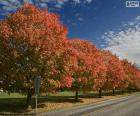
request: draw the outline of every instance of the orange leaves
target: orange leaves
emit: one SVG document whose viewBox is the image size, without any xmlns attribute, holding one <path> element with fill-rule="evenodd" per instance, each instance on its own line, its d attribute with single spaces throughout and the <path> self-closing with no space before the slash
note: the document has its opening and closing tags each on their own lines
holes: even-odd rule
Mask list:
<svg viewBox="0 0 140 116">
<path fill-rule="evenodd" d="M 36 76 L 41 76 L 43 79 L 43 88 L 47 88 L 50 92 L 61 88 L 70 88 L 75 90 L 80 89 L 85 91 L 85 89 L 90 90 L 94 89 L 98 90 L 101 88 L 107 89 L 122 88 L 126 88 L 131 79 L 135 84 L 137 79 L 140 79 L 140 71 L 134 66 L 130 64 L 126 61 L 121 61 L 119 58 L 108 51 L 102 51 L 96 48 L 95 45 L 85 40 L 78 39 L 68 40 L 67 37 L 67 33 L 68 31 L 66 26 L 62 24 L 57 14 L 51 13 L 41 10 L 34 6 L 30 4 L 25 4 L 13 14 L 9 15 L 6 20 L 0 21 L 0 49 L 5 56 L 0 56 L 0 63 L 4 63 L 0 66 L 3 66 L 5 72 L 3 73 L 12 73 L 12 74 L 7 74 L 7 79 L 17 77 L 14 79 L 18 82 L 20 79 L 23 86 L 25 81 L 32 80 Z M 32 85 L 32 83 L 27 84 L 30 88 Z M 9 75 L 11 75 L 15 75 L 11 78 Z M 7 70 L 7 66 L 9 68 L 7 72 L 5 70 Z M 2 61 L 6 58 L 5 62 Z M 33 69 L 37 69 L 34 72 Z M 24 76 L 26 78 L 20 78 Z"/>
<path fill-rule="evenodd" d="M 38 41 L 42 42 L 43 43 L 45 39 L 45 41 L 49 42 L 49 40 L 53 41 L 53 45 L 54 43 L 56 44 L 61 43 L 59 42 L 64 41 L 67 35 L 67 29 L 64 25 L 63 26 L 59 20 L 58 15 L 53 13 L 48 13 L 50 12 L 40 10 L 34 6 L 30 4 L 26 4 L 15 13 L 10 15 L 9 16 L 6 20 L 5 20 L 0 23 L 2 23 L 0 27 L 1 29 L 2 27 L 1 34 L 5 34 L 5 36 L 9 36 L 7 34 L 11 33 L 10 37 L 15 37 L 18 39 L 24 39 L 28 41 L 33 45 L 38 43 Z"/>
<path fill-rule="evenodd" d="M 106 68 L 106 66 L 104 65 L 100 51 L 92 44 L 87 41 L 82 40 L 78 39 L 72 39 L 74 40 L 69 40 L 67 46 L 68 44 L 67 51 L 68 49 L 67 55 L 69 55 L 70 63 L 73 68 L 72 67 L 71 71 L 72 69 L 71 74 L 74 79 L 72 86 L 73 89 L 77 89 L 77 87 L 85 90 L 85 87 L 88 90 L 92 90 L 95 83 L 94 84 L 94 79 L 95 81 L 98 74 L 102 75 L 105 74 Z M 98 80 L 97 82 L 99 82 Z"/>
<path fill-rule="evenodd" d="M 140 84 L 138 84 L 140 81 L 140 70 L 138 68 L 137 69 L 135 65 L 130 63 L 126 60 L 123 60 L 122 63 L 124 67 L 124 70 L 126 74 L 128 79 L 128 84 L 129 82 L 128 87 L 131 88 L 140 89 L 140 85 L 139 87 Z"/>
<path fill-rule="evenodd" d="M 61 80 L 61 87 L 64 88 L 66 87 L 69 88 L 71 87 L 74 80 L 71 76 L 66 76 L 68 77 L 62 77 Z"/>
<path fill-rule="evenodd" d="M 113 89 L 114 88 L 118 87 L 119 84 L 122 80 L 123 82 L 126 76 L 124 71 L 123 66 L 121 63 L 121 62 L 118 57 L 112 54 L 111 52 L 107 51 L 102 51 L 103 55 L 104 54 L 103 58 L 104 56 L 104 61 L 107 67 L 107 77 L 106 75 L 107 79 L 106 84 L 105 83 L 104 88 L 108 89 L 111 88 Z M 108 84 L 108 86 L 105 85 Z"/>
<path fill-rule="evenodd" d="M 58 57 L 61 51 L 63 51 L 64 45 L 65 47 L 67 32 L 67 28 L 60 22 L 58 14 L 50 13 L 46 10 L 45 11 L 41 10 L 34 6 L 30 4 L 24 4 L 23 6 L 14 13 L 8 16 L 5 20 L 1 21 L 0 22 L 0 36 L 2 41 L 3 46 L 7 49 L 7 54 L 11 54 L 7 57 L 9 58 L 9 62 L 13 62 L 14 60 L 14 64 L 18 66 L 11 65 L 11 69 L 15 68 L 15 70 L 19 70 L 20 71 L 20 75 L 24 75 L 25 79 L 22 80 L 24 80 L 33 78 L 35 76 L 42 76 L 42 78 L 49 78 L 47 82 L 51 84 L 52 86 L 54 82 L 55 89 L 60 87 L 60 76 L 64 76 L 63 71 L 64 67 L 66 71 L 67 70 L 67 66 L 58 66 L 63 64 L 61 63 L 54 63 L 58 61 L 56 61 L 56 57 Z M 38 70 L 33 75 L 32 71 L 34 68 Z M 57 67 L 53 65 L 57 65 L 58 69 Z M 55 80 L 56 76 L 58 78 Z M 12 57 L 12 61 L 10 60 Z M 57 70 L 53 70 L 53 68 L 55 69 Z"/>
<path fill-rule="evenodd" d="M 10 27 L 9 29 L 9 24 L 8 26 L 6 22 L 0 22 L 0 37 L 5 38 L 5 39 L 9 37 L 12 33 Z"/>
</svg>

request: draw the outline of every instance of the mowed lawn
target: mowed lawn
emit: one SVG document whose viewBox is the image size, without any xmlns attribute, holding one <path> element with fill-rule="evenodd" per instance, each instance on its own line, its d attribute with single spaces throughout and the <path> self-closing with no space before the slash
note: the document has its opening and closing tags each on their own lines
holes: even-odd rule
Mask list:
<svg viewBox="0 0 140 116">
<path fill-rule="evenodd" d="M 103 95 L 105 95 L 101 98 L 98 98 L 98 93 L 96 92 L 89 93 L 87 94 L 79 93 L 79 101 L 77 102 L 75 102 L 74 97 L 75 93 L 71 91 L 65 91 L 63 92 L 59 92 L 52 94 L 43 94 L 38 97 L 38 112 L 45 112 L 49 111 L 56 110 L 60 109 L 73 107 L 85 104 L 89 104 L 97 102 L 104 100 L 111 99 L 118 97 L 125 96 L 123 95 L 128 95 L 128 93 L 121 95 L 121 92 L 116 92 L 117 94 L 116 96 L 112 96 L 112 93 L 110 92 L 104 92 Z M 11 93 L 10 95 L 7 93 L 0 93 L 0 113 L 34 113 L 35 111 L 35 96 L 33 96 L 32 103 L 32 108 L 30 110 L 25 108 L 26 100 L 26 96 L 18 93 Z"/>
<path fill-rule="evenodd" d="M 7 93 L 0 93 L 0 112 L 24 112 L 25 110 L 25 98 L 26 100 L 25 96 L 17 93 L 11 93 L 10 95 Z"/>
</svg>

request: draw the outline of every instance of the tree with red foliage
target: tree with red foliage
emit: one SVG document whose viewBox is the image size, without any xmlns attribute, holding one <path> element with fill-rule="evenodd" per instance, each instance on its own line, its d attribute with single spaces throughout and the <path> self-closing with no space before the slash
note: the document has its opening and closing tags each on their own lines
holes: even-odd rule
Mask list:
<svg viewBox="0 0 140 116">
<path fill-rule="evenodd" d="M 137 69 L 135 65 L 131 63 L 126 60 L 124 60 L 122 61 L 124 68 L 124 69 L 128 77 L 129 82 L 128 85 L 128 89 L 131 90 L 140 89 L 140 70 L 138 68 Z"/>
<path fill-rule="evenodd" d="M 97 62 L 98 68 L 98 72 L 94 82 L 94 89 L 97 91 L 99 91 L 99 98 L 101 98 L 101 94 L 103 89 L 103 87 L 106 81 L 106 79 L 107 67 L 104 61 L 104 58 L 101 50 L 97 50 L 99 51 L 96 53 L 94 58 L 96 58 L 94 59 L 99 58 L 97 60 L 98 64 Z"/>
<path fill-rule="evenodd" d="M 12 82 L 13 86 L 17 87 L 17 86 L 20 81 L 20 88 L 16 89 L 28 91 L 27 92 L 27 107 L 29 106 L 31 99 L 32 96 L 34 92 L 33 83 L 34 77 L 41 76 L 42 80 L 42 87 L 45 91 L 45 88 L 52 90 L 57 89 L 61 86 L 60 77 L 63 76 L 62 82 L 66 82 L 66 81 L 70 82 L 69 76 L 65 76 L 61 74 L 63 74 L 60 64 L 61 62 L 56 60 L 62 60 L 58 58 L 58 57 L 64 46 L 67 39 L 66 40 L 67 32 L 67 28 L 59 21 L 59 17 L 57 14 L 51 13 L 49 13 L 46 9 L 45 11 L 41 10 L 34 6 L 30 4 L 25 4 L 19 9 L 14 13 L 9 15 L 5 20 L 1 21 L 0 22 L 0 41 L 4 48 L 0 50 L 6 50 L 3 52 L 7 52 L 8 56 L 4 56 L 4 59 L 7 59 L 8 61 L 1 63 L 6 67 L 9 62 L 14 62 L 9 66 L 9 70 L 13 70 L 14 68 L 14 72 L 5 72 L 5 73 L 3 77 L 8 77 L 2 81 L 6 84 L 7 79 L 11 81 L 8 83 Z M 59 76 L 56 77 L 56 73 L 57 75 L 59 71 Z M 46 87 L 53 87 L 52 89 L 48 88 Z M 1 60 L 0 62 L 2 62 L 2 58 Z M 65 86 L 69 86 L 71 85 L 67 85 Z"/>
<path fill-rule="evenodd" d="M 67 37 L 67 28 L 61 23 L 58 14 L 50 13 L 46 10 L 41 10 L 34 6 L 30 4 L 26 4 L 19 8 L 15 13 L 11 14 L 5 19 L 0 22 L 0 66 L 1 64 L 0 70 L 2 86 L 3 89 L 11 91 L 16 89 L 16 91 L 23 91 L 27 93 L 27 108 L 31 103 L 31 98 L 34 93 L 34 89 L 33 84 L 34 79 L 39 76 L 42 78 L 41 89 L 43 91 L 50 92 L 54 92 L 59 89 L 64 88 L 69 88 L 75 91 L 75 100 L 78 101 L 78 91 L 85 91 L 98 90 L 101 98 L 101 90 L 108 90 L 123 89 L 129 86 L 127 85 L 139 88 L 140 78 L 140 71 L 133 65 L 125 61 L 121 61 L 119 58 L 108 51 L 103 51 L 99 50 L 92 44 L 90 42 L 78 39 L 68 40 Z"/>
<path fill-rule="evenodd" d="M 70 55 L 70 56 L 72 60 L 70 60 L 71 62 L 71 66 L 69 67 L 72 67 L 71 71 L 70 71 L 73 78 L 72 90 L 76 91 L 75 92 L 75 99 L 77 102 L 78 98 L 78 92 L 81 91 L 89 91 L 93 90 L 94 87 L 98 88 L 100 82 L 101 85 L 101 81 L 98 80 L 102 79 L 97 75 L 101 74 L 101 70 L 104 71 L 105 65 L 102 65 L 101 56 L 97 48 L 92 44 L 87 41 L 82 40 L 78 39 L 74 39 L 69 41 L 68 42 L 68 49 L 71 54 Z M 95 79 L 97 83 L 98 81 L 98 84 L 95 84 Z"/>
<path fill-rule="evenodd" d="M 125 70 L 124 72 L 123 66 L 121 62 L 118 57 L 112 54 L 111 52 L 107 51 L 102 51 L 103 55 L 104 61 L 107 67 L 106 78 L 106 80 L 103 86 L 101 87 L 105 90 L 113 90 L 113 94 L 116 94 L 114 93 L 116 88 L 119 87 L 120 83 L 123 84 L 120 82 L 124 82 L 125 78 L 123 77 L 126 77 Z"/>
</svg>

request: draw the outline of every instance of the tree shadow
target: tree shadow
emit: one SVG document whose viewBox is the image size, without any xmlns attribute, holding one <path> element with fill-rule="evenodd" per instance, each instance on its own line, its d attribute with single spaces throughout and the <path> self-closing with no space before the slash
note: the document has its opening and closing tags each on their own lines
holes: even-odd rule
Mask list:
<svg viewBox="0 0 140 116">
<path fill-rule="evenodd" d="M 17 112 L 20 113 L 18 112 L 22 113 L 26 111 L 27 111 L 25 107 L 25 98 L 1 98 L 0 101 L 0 112 L 10 112 L 15 113 Z"/>
<path fill-rule="evenodd" d="M 75 96 L 58 96 L 60 95 L 56 96 L 57 95 L 53 96 L 54 95 L 48 96 L 42 96 L 38 98 L 39 105 L 40 103 L 42 108 L 44 102 L 55 103 L 66 103 L 64 102 L 71 103 L 81 103 L 85 102 L 81 99 L 86 98 L 98 98 L 98 94 L 96 93 L 89 93 L 87 94 L 82 94 L 77 97 L 79 97 L 77 101 L 75 101 Z M 35 101 L 35 97 L 33 100 Z"/>
<path fill-rule="evenodd" d="M 62 103 L 66 102 L 71 103 L 75 103 L 75 99 L 74 96 L 43 96 L 38 99 L 39 101 L 39 103 L 47 102 L 54 103 Z M 83 102 L 80 96 L 77 102 Z"/>
<path fill-rule="evenodd" d="M 61 95 L 57 95 L 43 96 L 38 97 L 38 108 L 42 108 L 46 107 L 47 108 L 46 102 L 47 104 L 47 102 L 52 103 L 72 103 L 74 104 L 79 103 L 83 103 L 83 98 L 87 98 L 91 99 L 94 98 L 98 98 L 98 92 L 93 92 L 95 93 L 80 94 L 79 97 L 78 101 L 75 101 L 75 96 L 69 95 L 64 95 L 66 96 Z M 1 98 L 0 101 L 0 115 L 2 115 L 1 113 L 5 112 L 9 113 L 7 112 L 16 113 L 29 113 L 30 111 L 26 109 L 26 105 L 25 107 L 26 102 L 26 98 Z M 110 96 L 112 95 L 112 91 L 107 91 L 102 93 L 103 96 Z M 35 97 L 33 97 L 32 100 L 32 108 L 35 109 Z M 118 95 L 122 93 L 120 91 L 116 91 L 115 94 Z"/>
</svg>

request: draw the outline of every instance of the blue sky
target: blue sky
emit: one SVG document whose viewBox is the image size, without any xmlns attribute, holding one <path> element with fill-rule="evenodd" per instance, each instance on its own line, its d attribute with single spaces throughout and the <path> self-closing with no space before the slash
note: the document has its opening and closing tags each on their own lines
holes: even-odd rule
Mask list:
<svg viewBox="0 0 140 116">
<path fill-rule="evenodd" d="M 140 59 L 140 53 L 135 51 L 140 51 L 140 44 L 139 44 L 135 46 L 135 43 L 140 43 L 140 35 L 139 37 L 140 31 L 140 7 L 136 8 L 129 8 L 125 6 L 125 4 L 126 0 L 0 0 L 0 19 L 3 19 L 7 13 L 15 11 L 17 7 L 20 7 L 23 3 L 28 1 L 29 2 L 38 6 L 41 8 L 48 8 L 50 12 L 55 12 L 60 14 L 61 20 L 64 24 L 68 26 L 69 30 L 68 38 L 77 38 L 86 39 L 93 43 L 99 48 L 103 48 L 108 49 L 122 58 L 126 58 L 131 61 L 140 64 L 140 61 L 138 61 L 138 58 Z M 126 43 L 125 47 L 123 53 L 122 51 L 122 47 L 124 47 L 124 43 Z M 130 43 L 134 43 L 133 47 Z M 131 54 L 127 52 L 131 50 Z M 139 57 L 136 59 L 134 57 Z"/>
</svg>

